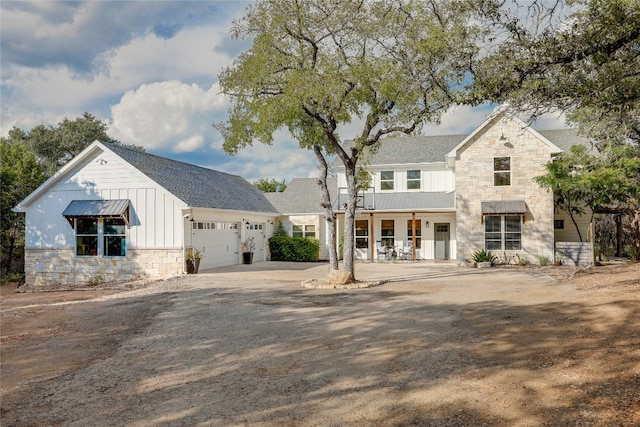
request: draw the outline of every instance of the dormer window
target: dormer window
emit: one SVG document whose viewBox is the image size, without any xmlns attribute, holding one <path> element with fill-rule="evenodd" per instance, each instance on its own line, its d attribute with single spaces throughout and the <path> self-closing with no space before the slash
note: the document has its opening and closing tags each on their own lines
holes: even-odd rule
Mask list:
<svg viewBox="0 0 640 427">
<path fill-rule="evenodd" d="M 511 172 L 510 157 L 495 157 L 494 160 L 494 186 L 511 186 Z"/>
<path fill-rule="evenodd" d="M 421 183 L 420 170 L 411 170 L 407 171 L 407 189 L 410 190 L 419 190 L 421 187 Z"/>
<path fill-rule="evenodd" d="M 380 174 L 380 189 L 383 190 L 394 190 L 394 172 L 392 171 L 381 171 Z"/>
</svg>

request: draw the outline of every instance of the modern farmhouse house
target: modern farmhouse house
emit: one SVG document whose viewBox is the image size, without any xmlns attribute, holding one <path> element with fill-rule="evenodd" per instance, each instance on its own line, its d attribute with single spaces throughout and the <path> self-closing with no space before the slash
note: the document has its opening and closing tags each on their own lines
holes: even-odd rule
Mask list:
<svg viewBox="0 0 640 427">
<path fill-rule="evenodd" d="M 260 191 L 240 177 L 140 152 L 117 145 L 94 142 L 19 204 L 15 210 L 26 213 L 25 279 L 27 284 L 37 285 L 86 283 L 95 280 L 124 281 L 142 278 L 165 278 L 182 274 L 185 269 L 185 259 L 191 251 L 196 249 L 202 253 L 201 269 L 242 263 L 241 245 L 252 236 L 255 246 L 253 261 L 264 261 L 267 257 L 267 234 L 272 231 L 277 212 Z"/>
<path fill-rule="evenodd" d="M 283 193 L 262 194 L 244 178 L 96 141 L 14 208 L 26 213 L 25 282 L 36 285 L 86 283 L 96 278 L 123 281 L 141 278 L 164 278 L 183 274 L 187 256 L 196 249 L 202 253 L 201 269 L 242 263 L 242 243 L 253 237 L 255 262 L 268 260 L 268 239 L 280 221 L 292 236 L 317 238 L 321 244 L 319 259 L 328 258 L 327 231 L 316 178 L 294 179 Z M 520 257 L 535 262 L 538 255 L 554 259 L 561 244 L 579 241 L 574 226 L 564 212 L 554 212 L 552 193 L 538 186 L 532 179 L 544 173 L 543 166 L 561 152 L 585 141 L 572 130 L 537 132 L 513 116 L 499 110 L 469 135 L 422 136 L 385 139 L 367 162 L 371 187 L 360 194 L 356 222 L 356 257 L 365 261 L 395 258 L 411 260 L 468 260 L 477 249 L 487 249 L 508 261 Z M 343 168 L 336 164 L 337 177 L 329 179 L 338 225 L 338 236 L 343 236 L 346 181 Z M 582 235 L 588 235 L 587 216 L 578 219 Z M 569 255 L 567 262 L 585 262 Z M 590 247 L 585 260 L 593 256 Z"/>
</svg>

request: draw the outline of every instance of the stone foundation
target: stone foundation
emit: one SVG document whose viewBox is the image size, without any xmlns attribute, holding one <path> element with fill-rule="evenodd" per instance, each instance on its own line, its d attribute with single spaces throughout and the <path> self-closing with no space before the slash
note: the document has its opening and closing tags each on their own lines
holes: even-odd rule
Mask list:
<svg viewBox="0 0 640 427">
<path fill-rule="evenodd" d="M 156 249 L 128 249 L 126 257 L 75 257 L 73 248 L 66 248 L 62 249 L 52 248 L 41 249 L 27 248 L 25 252 L 25 284 L 37 287 L 82 286 L 113 282 L 125 282 L 143 279 L 152 280 L 165 279 L 182 274 L 182 248 Z"/>
</svg>

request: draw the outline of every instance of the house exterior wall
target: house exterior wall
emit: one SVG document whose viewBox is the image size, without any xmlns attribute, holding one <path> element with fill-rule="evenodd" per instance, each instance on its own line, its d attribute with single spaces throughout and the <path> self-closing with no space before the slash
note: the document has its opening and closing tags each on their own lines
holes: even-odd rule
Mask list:
<svg viewBox="0 0 640 427">
<path fill-rule="evenodd" d="M 309 214 L 305 215 L 298 215 L 282 216 L 277 220 L 281 222 L 290 237 L 292 235 L 293 225 L 315 225 L 316 234 L 315 238 L 319 241 L 319 247 L 318 260 L 329 260 L 329 254 L 328 229 L 323 215 L 313 214 Z"/>
<path fill-rule="evenodd" d="M 121 258 L 86 257 L 79 258 L 74 255 L 74 248 L 30 248 L 25 251 L 25 282 L 28 286 L 54 288 L 58 286 L 71 287 L 80 287 L 105 282 L 114 283 L 130 281 L 140 279 L 165 279 L 181 274 L 182 270 L 182 248 L 132 249 L 128 250 L 127 257 Z"/>
<path fill-rule="evenodd" d="M 544 174 L 543 165 L 551 159 L 551 148 L 534 134 L 515 122 L 503 116 L 498 116 L 457 151 L 455 163 L 457 244 L 457 256 L 459 260 L 470 259 L 474 251 L 485 247 L 484 240 L 484 226 L 480 202 L 487 201 L 512 200 L 525 200 L 527 211 L 522 224 L 522 250 L 496 254 L 509 257 L 515 255 L 525 256 L 531 261 L 535 261 L 535 255 L 543 255 L 552 258 L 554 251 L 553 219 L 554 215 L 552 194 L 539 186 L 533 181 L 534 177 Z M 494 174 L 493 163 L 494 157 L 511 157 L 511 186 L 494 186 L 493 178 Z M 501 140 L 502 134 L 506 139 Z"/>
<path fill-rule="evenodd" d="M 562 220 L 564 224 L 564 229 L 554 229 L 555 238 L 555 242 L 580 242 L 582 237 L 582 242 L 590 241 L 589 230 L 589 219 L 591 216 L 591 210 L 587 208 L 587 211 L 582 215 L 575 215 L 574 219 L 580 231 L 580 235 L 578 232 L 568 213 L 561 210 L 557 210 L 553 220 Z"/>
<path fill-rule="evenodd" d="M 414 191 L 431 192 L 449 192 L 455 190 L 455 172 L 445 167 L 444 158 L 441 163 L 398 165 L 371 166 L 367 167 L 371 177 L 370 187 L 377 193 L 384 192 L 410 192 Z M 407 170 L 420 170 L 420 189 L 413 190 L 407 189 Z M 381 171 L 394 171 L 394 190 L 381 190 Z M 340 168 L 338 175 L 338 187 L 342 189 L 346 189 L 347 185 L 344 169 Z M 346 190 L 342 190 L 341 193 L 346 195 Z"/>
<path fill-rule="evenodd" d="M 26 230 L 25 260 L 26 284 L 39 286 L 78 285 L 98 281 L 102 278 L 109 281 L 125 281 L 143 278 L 158 279 L 171 277 L 182 273 L 183 239 L 184 228 L 182 214 L 185 204 L 158 186 L 112 153 L 99 151 L 67 173 L 62 180 L 54 184 L 40 197 L 27 206 L 25 213 Z M 75 231 L 61 214 L 72 200 L 90 200 L 95 199 L 130 199 L 130 228 L 126 229 L 127 252 L 125 257 L 75 257 Z"/>
</svg>

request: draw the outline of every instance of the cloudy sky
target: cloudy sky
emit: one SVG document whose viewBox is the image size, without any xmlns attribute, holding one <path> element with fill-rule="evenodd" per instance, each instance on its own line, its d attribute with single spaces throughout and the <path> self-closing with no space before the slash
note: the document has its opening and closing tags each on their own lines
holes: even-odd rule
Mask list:
<svg viewBox="0 0 640 427">
<path fill-rule="evenodd" d="M 230 21 L 241 16 L 248 2 L 240 1 L 99 1 L 77 2 L 39 1 L 4 1 L 0 3 L 0 66 L 1 84 L 0 135 L 4 137 L 13 126 L 26 130 L 41 124 L 55 125 L 64 118 L 75 119 L 86 111 L 108 124 L 110 136 L 124 143 L 140 145 L 151 153 L 240 175 L 251 181 L 260 178 L 286 179 L 315 176 L 317 168 L 314 154 L 299 149 L 286 132 L 278 133 L 272 147 L 259 145 L 242 151 L 237 156 L 228 156 L 222 150 L 222 137 L 211 124 L 225 119 L 230 101 L 219 92 L 218 75 L 242 51 L 250 47 L 249 42 L 229 39 Z M 475 109 L 460 107 L 446 114 L 440 126 L 427 126 L 422 133 L 434 135 L 468 133 L 485 120 L 493 105 Z M 562 119 L 551 117 L 534 126 L 540 129 L 564 127 Z"/>
</svg>

